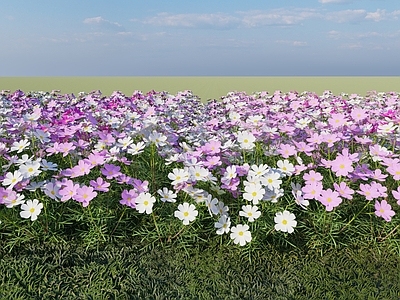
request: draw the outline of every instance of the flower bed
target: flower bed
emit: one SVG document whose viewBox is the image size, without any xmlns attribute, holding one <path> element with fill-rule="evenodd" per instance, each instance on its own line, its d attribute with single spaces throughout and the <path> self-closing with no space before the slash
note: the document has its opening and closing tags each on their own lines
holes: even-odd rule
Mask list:
<svg viewBox="0 0 400 300">
<path fill-rule="evenodd" d="M 232 91 L 218 101 L 203 103 L 188 90 L 175 95 L 153 91 L 146 94 L 136 91 L 130 98 L 116 91 L 109 97 L 102 96 L 100 92 L 81 93 L 77 96 L 52 92 L 9 93 L 2 91 L 0 104 L 0 164 L 2 168 L 0 175 L 0 216 L 2 231 L 12 235 L 16 225 L 27 226 L 26 222 L 40 222 L 44 210 L 47 228 L 51 222 L 65 222 L 63 214 L 75 214 L 74 225 L 80 223 L 79 212 L 83 214 L 98 202 L 98 217 L 108 218 L 104 213 L 116 212 L 120 215 L 112 222 L 117 225 L 124 217 L 137 218 L 148 216 L 160 238 L 166 226 L 177 235 L 194 223 L 198 224 L 194 231 L 204 227 L 242 246 L 253 240 L 256 232 L 265 235 L 283 234 L 285 239 L 299 231 L 303 237 L 310 229 L 333 235 L 347 232 L 353 225 L 369 222 L 379 229 L 383 239 L 393 236 L 399 226 L 395 216 L 400 204 L 400 158 L 400 107 L 398 94 L 371 92 L 365 96 L 343 94 L 336 96 L 327 90 L 320 96 L 310 92 L 296 93 L 262 92 L 249 95 Z M 91 223 L 96 218 L 90 215 Z"/>
</svg>

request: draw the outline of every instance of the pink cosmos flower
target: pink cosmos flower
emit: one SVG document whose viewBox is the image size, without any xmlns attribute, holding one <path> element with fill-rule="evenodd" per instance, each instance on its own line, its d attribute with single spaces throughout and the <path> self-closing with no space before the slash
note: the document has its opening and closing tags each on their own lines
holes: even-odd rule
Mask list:
<svg viewBox="0 0 400 300">
<path fill-rule="evenodd" d="M 353 193 L 354 195 L 354 189 L 353 191 L 350 187 L 349 188 L 345 182 L 341 182 L 340 184 L 335 183 L 333 184 L 335 189 L 339 194 L 342 197 L 350 200 L 353 198 L 352 195 Z"/>
<path fill-rule="evenodd" d="M 380 196 L 378 197 L 383 197 L 385 198 L 389 195 L 385 192 L 387 192 L 387 188 L 381 184 L 373 181 L 372 183 L 371 181 L 371 185 L 370 183 L 372 189 L 376 189 L 378 192 Z"/>
<path fill-rule="evenodd" d="M 334 128 L 337 128 L 346 124 L 347 121 L 344 114 L 340 113 L 336 113 L 338 114 L 333 114 L 332 113 L 331 118 L 328 119 L 328 123 Z"/>
<path fill-rule="evenodd" d="M 105 164 L 103 168 L 101 170 L 102 174 L 108 179 L 113 179 L 111 178 L 117 177 L 121 174 L 123 174 L 120 171 L 120 167 L 112 164 Z"/>
<path fill-rule="evenodd" d="M 310 145 L 320 144 L 324 141 L 323 140 L 322 136 L 317 133 L 313 133 L 310 138 L 307 138 L 306 141 L 310 143 Z"/>
<path fill-rule="evenodd" d="M 205 163 L 204 161 L 204 166 L 209 167 L 207 168 L 211 170 L 213 169 L 217 166 L 220 166 L 222 163 L 219 156 L 207 156 L 206 159 Z"/>
<path fill-rule="evenodd" d="M 324 134 L 326 135 L 322 135 L 323 141 L 327 143 L 329 148 L 334 146 L 334 143 L 338 141 L 339 141 L 338 135 L 336 134 Z"/>
<path fill-rule="evenodd" d="M 378 181 L 385 181 L 385 179 L 388 175 L 381 173 L 383 172 L 379 169 L 377 169 L 371 174 L 371 178 L 372 178 Z"/>
<path fill-rule="evenodd" d="M 298 152 L 304 152 L 307 156 L 311 156 L 312 155 L 312 151 L 316 149 L 310 145 L 304 142 L 294 142 L 294 143 L 296 147 Z"/>
<path fill-rule="evenodd" d="M 394 180 L 400 180 L 400 163 L 396 163 L 391 165 L 386 169 L 387 172 L 392 175 Z"/>
<path fill-rule="evenodd" d="M 102 165 L 105 161 L 105 157 L 97 152 L 93 152 L 87 157 L 89 158 L 84 159 L 85 163 L 89 164 L 93 166 Z"/>
<path fill-rule="evenodd" d="M 306 182 L 306 184 L 310 184 L 315 182 L 319 182 L 322 181 L 323 177 L 319 172 L 314 172 L 316 171 L 312 170 L 308 173 L 305 173 L 303 176 L 303 178 Z"/>
<path fill-rule="evenodd" d="M 281 144 L 279 149 L 276 151 L 280 154 L 285 158 L 289 158 L 289 156 L 296 155 L 297 153 L 296 148 L 294 146 L 287 144 Z"/>
<path fill-rule="evenodd" d="M 352 166 L 352 161 L 347 157 L 342 155 L 338 155 L 335 160 L 331 162 L 331 168 L 334 173 L 335 171 L 336 176 L 347 176 L 350 172 L 354 171 L 354 168 Z"/>
<path fill-rule="evenodd" d="M 339 195 L 339 193 L 330 189 L 326 189 L 328 190 L 322 190 L 319 197 L 316 199 L 318 200 L 326 207 L 326 211 L 332 211 L 334 207 L 337 207 L 342 201 L 342 200 Z"/>
<path fill-rule="evenodd" d="M 360 190 L 356 192 L 361 195 L 364 195 L 367 200 L 372 200 L 379 197 L 380 196 L 380 192 L 378 191 L 376 187 L 373 187 L 369 184 L 360 184 Z"/>
<path fill-rule="evenodd" d="M 398 190 L 392 190 L 392 194 L 395 199 L 397 200 L 397 204 L 400 205 L 400 186 L 396 189 Z"/>
<path fill-rule="evenodd" d="M 368 116 L 365 109 L 360 108 L 353 108 L 350 114 L 354 121 L 356 122 L 360 121 L 364 119 Z"/>
<path fill-rule="evenodd" d="M 210 141 L 204 145 L 201 149 L 205 154 L 209 154 L 211 155 L 220 153 L 221 142 L 216 140 L 212 140 Z"/>
<path fill-rule="evenodd" d="M 321 191 L 323 190 L 323 186 L 321 182 L 315 182 L 307 184 L 300 190 L 303 192 L 303 198 L 306 199 L 317 199 L 320 195 Z"/>
<path fill-rule="evenodd" d="M 72 198 L 78 202 L 81 202 L 83 206 L 83 207 L 87 207 L 89 204 L 89 202 L 97 196 L 97 192 L 95 192 L 93 187 L 89 187 L 84 185 L 76 190 L 76 193 Z"/>
<path fill-rule="evenodd" d="M 87 163 L 83 160 L 80 160 L 77 165 L 70 169 L 71 173 L 70 176 L 71 178 L 75 178 L 81 176 L 89 174 L 91 169 L 93 166 L 92 165 Z"/>
<path fill-rule="evenodd" d="M 58 145 L 58 149 L 60 153 L 63 153 L 63 157 L 67 156 L 68 155 L 70 151 L 74 150 L 76 147 L 72 144 L 74 143 L 67 142 L 65 143 L 61 143 Z"/>
<path fill-rule="evenodd" d="M 388 204 L 386 200 L 382 200 L 380 204 L 379 201 L 376 201 L 375 204 L 375 215 L 379 217 L 381 217 L 388 222 L 392 221 L 391 220 L 391 217 L 395 215 L 395 213 L 392 209 L 390 204 Z"/>
<path fill-rule="evenodd" d="M 138 195 L 134 189 L 130 189 L 132 190 L 123 190 L 122 195 L 121 193 L 122 200 L 118 201 L 120 202 L 120 204 L 126 205 L 132 208 L 135 208 L 135 200 L 138 196 Z"/>
<path fill-rule="evenodd" d="M 64 202 L 72 198 L 76 193 L 78 188 L 79 188 L 79 184 L 73 184 L 75 183 L 71 180 L 67 180 L 67 181 L 63 183 L 64 188 L 63 186 L 59 191 L 59 195 L 61 195 L 62 196 L 60 200 L 62 202 Z"/>
<path fill-rule="evenodd" d="M 109 191 L 108 187 L 110 186 L 110 183 L 106 181 L 103 180 L 103 178 L 99 177 L 95 180 L 97 181 L 93 180 L 90 181 L 90 185 L 97 191 L 107 192 Z"/>
</svg>

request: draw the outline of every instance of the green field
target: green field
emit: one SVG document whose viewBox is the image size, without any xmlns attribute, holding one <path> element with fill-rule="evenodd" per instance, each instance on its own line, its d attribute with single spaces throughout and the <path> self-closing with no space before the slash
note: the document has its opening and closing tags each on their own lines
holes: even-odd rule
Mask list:
<svg viewBox="0 0 400 300">
<path fill-rule="evenodd" d="M 0 77 L 0 90 L 7 90 L 14 91 L 18 89 L 25 91 L 40 90 L 44 91 L 59 90 L 63 93 L 89 92 L 93 90 L 100 90 L 104 95 L 108 96 L 114 91 L 118 90 L 129 96 L 136 90 L 147 92 L 151 90 L 164 91 L 175 94 L 179 91 L 190 90 L 204 101 L 210 99 L 219 99 L 231 91 L 244 91 L 248 93 L 263 91 L 273 93 L 276 89 L 284 92 L 295 91 L 299 92 L 308 91 L 314 92 L 320 95 L 326 90 L 331 90 L 334 94 L 347 93 L 356 93 L 363 96 L 369 91 L 375 90 L 379 92 L 400 91 L 400 77 L 210 77 L 205 77 Z"/>
</svg>

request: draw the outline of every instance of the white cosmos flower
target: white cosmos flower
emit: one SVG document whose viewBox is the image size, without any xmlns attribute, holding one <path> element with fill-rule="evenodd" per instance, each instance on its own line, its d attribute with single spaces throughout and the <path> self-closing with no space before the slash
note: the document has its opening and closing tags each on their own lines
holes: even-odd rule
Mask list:
<svg viewBox="0 0 400 300">
<path fill-rule="evenodd" d="M 272 190 L 280 187 L 280 185 L 282 182 L 280 179 L 281 176 L 280 173 L 272 171 L 269 171 L 268 173 L 263 176 L 261 180 L 263 185 L 267 187 L 268 189 Z"/>
<path fill-rule="evenodd" d="M 397 126 L 396 124 L 395 126 L 393 122 L 390 122 L 386 124 L 381 124 L 378 126 L 377 133 L 381 134 L 382 135 L 389 134 L 394 132 Z"/>
<path fill-rule="evenodd" d="M 164 146 L 166 143 L 167 137 L 164 135 L 156 131 L 153 131 L 149 136 L 149 138 L 148 138 L 150 142 L 154 142 L 156 145 L 157 146 Z"/>
<path fill-rule="evenodd" d="M 126 137 L 118 139 L 117 144 L 117 146 L 121 148 L 123 150 L 127 149 L 127 147 L 129 147 L 133 142 L 132 138 L 128 136 L 129 137 Z"/>
<path fill-rule="evenodd" d="M 191 166 L 193 167 L 189 167 L 189 172 L 193 181 L 207 181 L 207 178 L 209 174 L 209 170 L 203 167 L 199 166 Z"/>
<path fill-rule="evenodd" d="M 216 215 L 219 213 L 218 204 L 218 199 L 214 198 L 213 198 L 211 194 L 208 194 L 206 199 L 205 202 L 207 206 L 208 210 L 210 214 L 211 217 L 213 214 Z"/>
<path fill-rule="evenodd" d="M 30 162 L 20 165 L 19 170 L 23 176 L 24 179 L 30 178 L 39 175 L 42 171 L 38 168 L 40 168 L 40 163 L 37 161 L 32 161 L 34 162 Z"/>
<path fill-rule="evenodd" d="M 57 171 L 58 167 L 57 169 L 58 165 L 55 163 L 51 162 L 44 159 L 42 159 L 40 163 L 40 164 L 42 168 L 42 170 L 47 171 Z"/>
<path fill-rule="evenodd" d="M 195 220 L 198 214 L 198 212 L 193 204 L 190 204 L 186 202 L 183 203 L 178 205 L 178 211 L 177 209 L 174 213 L 174 216 L 181 220 L 182 220 L 184 225 L 189 225 L 190 222 Z"/>
<path fill-rule="evenodd" d="M 145 143 L 143 142 L 139 142 L 135 144 L 134 143 L 130 144 L 128 150 L 126 151 L 130 154 L 135 155 L 143 152 L 143 151 L 145 147 Z"/>
<path fill-rule="evenodd" d="M 31 218 L 31 221 L 35 221 L 40 213 L 42 208 L 43 208 L 43 204 L 38 201 L 37 199 L 32 199 L 34 200 L 28 200 L 26 203 L 21 205 L 22 212 L 21 210 L 20 215 L 23 218 Z"/>
<path fill-rule="evenodd" d="M 226 215 L 221 215 L 221 216 L 218 221 L 214 225 L 217 229 L 216 233 L 219 235 L 221 235 L 225 233 L 229 233 L 230 229 L 231 222 L 230 221 L 230 217 Z"/>
<path fill-rule="evenodd" d="M 50 135 L 49 133 L 39 129 L 36 129 L 34 133 L 33 134 L 39 139 L 41 143 L 46 143 L 50 141 Z"/>
<path fill-rule="evenodd" d="M 16 160 L 16 164 L 20 165 L 23 164 L 32 162 L 33 156 L 31 157 L 28 156 L 28 154 L 24 154 L 20 157 L 22 158 Z"/>
<path fill-rule="evenodd" d="M 157 192 L 161 197 L 161 201 L 166 202 L 176 202 L 176 200 L 177 194 L 167 188 L 164 187 L 162 190 L 160 188 Z"/>
<path fill-rule="evenodd" d="M 278 165 L 279 171 L 280 171 L 284 174 L 289 176 L 293 174 L 295 170 L 295 168 L 293 164 L 289 162 L 290 161 L 286 159 L 284 160 L 279 160 L 277 163 L 277 167 Z"/>
<path fill-rule="evenodd" d="M 249 150 L 253 148 L 254 148 L 255 144 L 254 145 L 255 140 L 256 140 L 254 136 L 251 132 L 243 131 L 244 132 L 239 132 L 237 135 L 237 140 L 240 145 L 241 148 L 244 149 Z"/>
<path fill-rule="evenodd" d="M 171 181 L 172 179 L 172 185 L 176 185 L 180 183 L 186 182 L 189 178 L 190 176 L 187 168 L 182 169 L 174 168 L 172 172 L 168 174 L 168 177 Z"/>
<path fill-rule="evenodd" d="M 17 153 L 21 153 L 24 149 L 30 145 L 30 142 L 26 139 L 25 139 L 18 142 L 14 142 L 11 147 L 10 151 L 13 152 L 13 151 L 17 151 Z"/>
<path fill-rule="evenodd" d="M 235 244 L 240 244 L 240 246 L 244 246 L 244 245 L 252 240 L 251 232 L 249 230 L 249 226 L 247 225 L 238 224 L 238 225 L 231 228 L 230 231 L 231 231 L 230 238 L 233 239 Z"/>
<path fill-rule="evenodd" d="M 252 201 L 254 205 L 255 204 L 258 204 L 259 200 L 261 200 L 262 199 L 265 192 L 265 191 L 260 184 L 251 184 L 253 185 L 249 185 L 245 186 L 245 193 L 243 194 L 243 198 L 249 201 Z"/>
<path fill-rule="evenodd" d="M 258 177 L 262 176 L 268 172 L 269 168 L 269 166 L 265 164 L 260 164 L 262 165 L 252 165 L 250 171 L 249 169 L 248 175 L 254 177 Z"/>
<path fill-rule="evenodd" d="M 156 201 L 156 198 L 149 193 L 145 192 L 147 193 L 140 193 L 136 199 L 135 200 L 135 207 L 138 212 L 141 213 L 151 214 L 153 205 Z"/>
<path fill-rule="evenodd" d="M 294 219 L 296 218 L 294 214 L 290 212 L 286 210 L 282 212 L 277 212 L 274 218 L 275 223 L 275 229 L 278 231 L 293 233 L 294 231 L 294 227 L 296 227 L 297 223 L 298 222 Z"/>
<path fill-rule="evenodd" d="M 23 176 L 22 173 L 17 170 L 13 172 L 15 173 L 8 172 L 2 182 L 3 186 L 8 186 L 7 189 L 11 189 L 18 183 L 23 180 Z"/>
<path fill-rule="evenodd" d="M 239 215 L 248 218 L 249 222 L 254 222 L 261 214 L 260 210 L 259 212 L 257 206 L 245 205 L 242 206 L 242 211 L 239 212 Z"/>
</svg>

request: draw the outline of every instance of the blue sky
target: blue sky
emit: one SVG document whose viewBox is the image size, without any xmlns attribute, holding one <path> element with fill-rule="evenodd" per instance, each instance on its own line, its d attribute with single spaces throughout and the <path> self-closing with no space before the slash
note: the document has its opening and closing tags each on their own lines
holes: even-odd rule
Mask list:
<svg viewBox="0 0 400 300">
<path fill-rule="evenodd" d="M 400 17 L 399 0 L 282 0 L 278 1 L 228 0 L 177 1 L 153 0 L 140 1 L 116 0 L 111 1 L 93 0 L 0 0 L 0 37 L 1 43 L 0 76 L 400 76 Z"/>
</svg>

